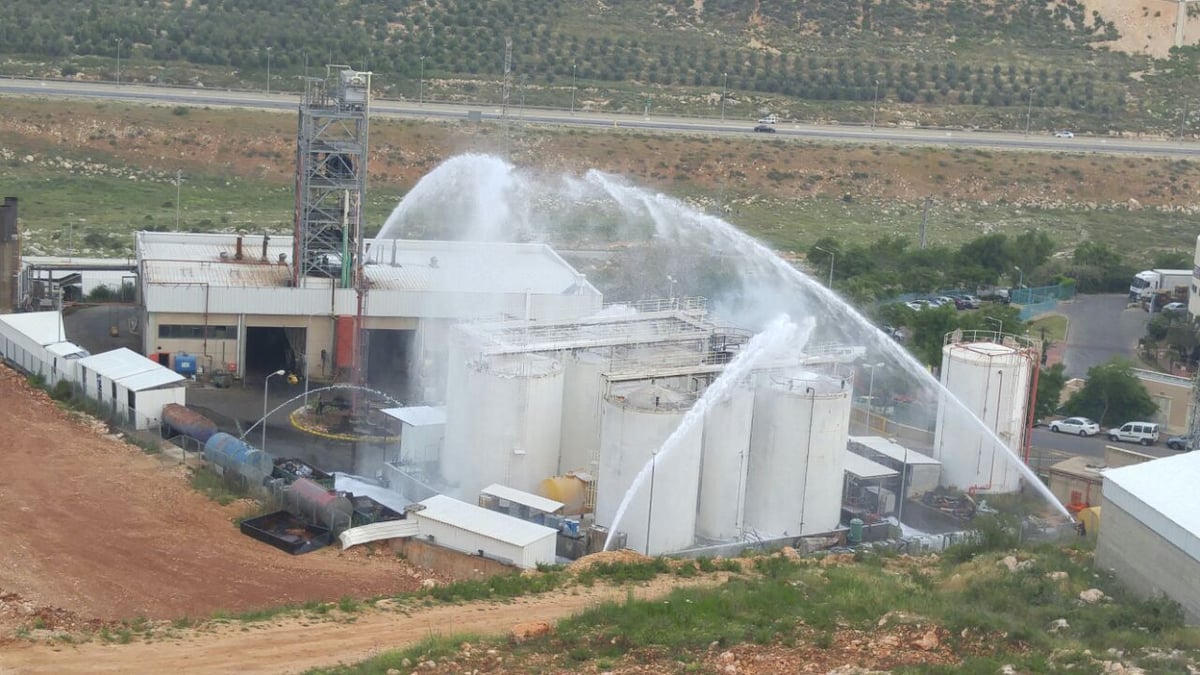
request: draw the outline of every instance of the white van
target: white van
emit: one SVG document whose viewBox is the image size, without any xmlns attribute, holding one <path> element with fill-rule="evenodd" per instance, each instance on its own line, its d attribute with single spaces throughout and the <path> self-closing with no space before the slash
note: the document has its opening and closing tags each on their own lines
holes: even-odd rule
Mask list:
<svg viewBox="0 0 1200 675">
<path fill-rule="evenodd" d="M 1157 443 L 1159 436 L 1159 427 L 1158 423 L 1136 421 L 1124 423 L 1121 427 L 1110 429 L 1107 433 L 1108 438 L 1113 441 L 1137 442 L 1144 446 L 1148 446 Z"/>
</svg>

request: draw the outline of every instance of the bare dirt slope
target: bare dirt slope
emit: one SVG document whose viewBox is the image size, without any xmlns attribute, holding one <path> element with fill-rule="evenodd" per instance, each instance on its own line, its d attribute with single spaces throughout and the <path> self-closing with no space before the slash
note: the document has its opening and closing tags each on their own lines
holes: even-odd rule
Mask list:
<svg viewBox="0 0 1200 675">
<path fill-rule="evenodd" d="M 1083 0 L 1089 17 L 1093 11 L 1099 12 L 1105 20 L 1114 22 L 1121 37 L 1107 45 L 1114 50 L 1135 54 L 1144 54 L 1164 59 L 1175 44 L 1176 34 L 1176 19 L 1182 4 L 1166 0 Z M 1184 15 L 1183 45 L 1193 45 L 1200 41 L 1200 21 L 1195 18 L 1189 19 Z"/>
<path fill-rule="evenodd" d="M 343 555 L 331 548 L 295 558 L 240 534 L 232 521 L 241 507 L 219 507 L 189 487 L 179 469 L 172 472 L 140 449 L 104 435 L 104 430 L 57 408 L 48 398 L 7 367 L 0 367 L 0 528 L 6 540 L 0 550 L 0 628 L 25 621 L 31 608 L 54 608 L 54 615 L 101 619 L 205 617 L 219 610 L 246 610 L 309 600 L 335 600 L 345 595 L 360 597 L 418 589 L 423 574 L 393 556 Z"/>
</svg>

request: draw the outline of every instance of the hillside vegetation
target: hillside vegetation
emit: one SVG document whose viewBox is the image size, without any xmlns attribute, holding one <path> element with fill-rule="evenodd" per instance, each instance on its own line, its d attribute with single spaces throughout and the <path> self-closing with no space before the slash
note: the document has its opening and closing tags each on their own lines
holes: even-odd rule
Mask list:
<svg viewBox="0 0 1200 675">
<path fill-rule="evenodd" d="M 1151 130 L 1190 133 L 1183 98 L 1200 92 L 1190 59 L 1158 62 L 1108 51 L 1105 43 L 1119 37 L 1120 25 L 1074 0 L 1023 0 L 1013 3 L 977 3 L 960 0 L 843 0 L 816 2 L 717 0 L 708 1 L 434 0 L 427 2 L 305 0 L 283 6 L 264 0 L 204 0 L 145 3 L 134 0 L 12 0 L 0 43 L 10 73 L 115 79 L 119 50 L 125 79 L 224 86 L 265 87 L 270 60 L 272 90 L 298 89 L 298 76 L 331 61 L 372 69 L 384 95 L 501 103 L 506 40 L 512 40 L 509 99 L 513 103 L 630 111 L 647 108 L 684 114 L 714 114 L 719 106 L 735 118 L 747 119 L 769 110 L 790 117 L 857 122 L 943 124 L 1044 130 L 1068 126 L 1103 131 Z"/>
</svg>

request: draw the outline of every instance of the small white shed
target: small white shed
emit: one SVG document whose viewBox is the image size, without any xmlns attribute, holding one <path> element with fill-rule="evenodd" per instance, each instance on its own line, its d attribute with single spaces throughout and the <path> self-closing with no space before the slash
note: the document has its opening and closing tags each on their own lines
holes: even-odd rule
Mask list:
<svg viewBox="0 0 1200 675">
<path fill-rule="evenodd" d="M 7 361 L 29 374 L 42 376 L 48 385 L 52 385 L 61 379 L 73 379 L 75 369 L 65 361 L 87 356 L 87 351 L 77 345 L 66 341 L 61 313 L 57 311 L 46 311 L 0 315 L 0 355 Z"/>
<path fill-rule="evenodd" d="M 417 406 L 384 409 L 379 412 L 399 421 L 401 425 L 398 462 L 404 464 L 417 464 L 438 462 L 445 437 L 446 414 L 445 407 Z"/>
<path fill-rule="evenodd" d="M 556 530 L 473 505 L 444 495 L 438 495 L 420 502 L 424 508 L 411 512 L 419 524 L 419 539 L 470 555 L 479 555 L 527 569 L 534 568 L 539 564 L 551 564 L 555 563 Z"/>
<path fill-rule="evenodd" d="M 905 496 L 917 496 L 935 488 L 939 484 L 941 472 L 941 463 L 936 459 L 901 445 L 889 439 L 876 436 L 849 436 L 847 447 L 850 451 L 887 467 L 898 471 L 905 469 L 904 490 Z"/>
<path fill-rule="evenodd" d="M 169 403 L 184 405 L 186 401 L 186 378 L 127 348 L 115 350 L 77 360 L 78 383 L 87 397 L 108 408 L 113 414 L 121 417 L 129 424 L 138 429 L 152 428 L 160 422 L 162 408 Z"/>
</svg>

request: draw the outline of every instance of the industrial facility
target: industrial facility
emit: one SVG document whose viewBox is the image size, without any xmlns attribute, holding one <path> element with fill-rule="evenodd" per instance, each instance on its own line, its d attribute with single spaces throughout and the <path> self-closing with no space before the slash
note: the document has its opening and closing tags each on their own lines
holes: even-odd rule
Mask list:
<svg viewBox="0 0 1200 675">
<path fill-rule="evenodd" d="M 121 350 L 90 357 L 66 343 L 60 325 L 8 326 L 3 356 L 28 371 L 66 377 L 136 428 L 161 427 L 185 447 L 200 448 L 212 468 L 245 488 L 276 496 L 284 510 L 243 526 L 247 534 L 297 554 L 340 536 L 344 545 L 401 538 L 526 568 L 617 544 L 652 555 L 806 539 L 841 543 L 862 541 L 864 524 L 901 528 L 910 501 L 922 527 L 934 531 L 961 529 L 973 494 L 1018 491 L 1022 475 L 1005 448 L 1019 454 L 1027 439 L 1029 393 L 1039 351 L 1035 342 L 998 333 L 948 334 L 943 353 L 942 382 L 952 395 L 939 401 L 933 448 L 910 449 L 885 438 L 851 435 L 855 374 L 867 350 L 855 344 L 790 344 L 731 377 L 730 365 L 746 352 L 754 334 L 715 317 L 700 297 L 672 297 L 609 305 L 589 281 L 546 244 L 369 239 L 363 228 L 371 74 L 333 65 L 323 78 L 308 78 L 298 114 L 295 228 L 293 234 L 139 232 L 134 263 L 143 353 Z M 262 381 L 265 425 L 268 378 L 283 375 L 354 390 L 349 414 L 390 430 L 369 440 L 356 431 L 315 436 L 379 449 L 363 479 L 330 474 L 290 457 L 285 442 L 270 454 L 242 429 L 224 429 L 183 407 L 187 388 Z M 291 411 L 291 421 L 321 416 L 324 400 L 305 397 Z"/>
</svg>

